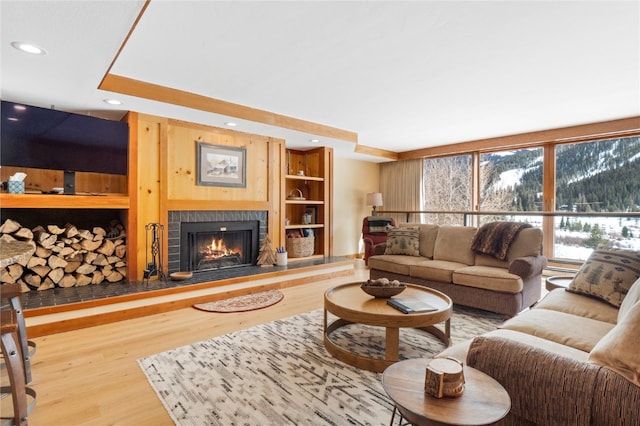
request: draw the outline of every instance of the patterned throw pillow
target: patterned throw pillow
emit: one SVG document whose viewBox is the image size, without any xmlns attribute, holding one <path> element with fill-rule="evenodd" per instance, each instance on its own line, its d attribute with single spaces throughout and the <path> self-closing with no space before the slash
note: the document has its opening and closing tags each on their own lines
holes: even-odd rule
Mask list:
<svg viewBox="0 0 640 426">
<path fill-rule="evenodd" d="M 382 217 L 373 217 L 368 219 L 369 233 L 387 233 L 391 226 L 391 219 Z"/>
<path fill-rule="evenodd" d="M 640 276 L 640 252 L 636 251 L 610 248 L 600 246 L 594 250 L 592 254 L 585 262 L 569 285 L 568 291 L 592 296 L 607 302 L 612 305 L 619 308 L 625 296 L 632 285 Z"/>
<path fill-rule="evenodd" d="M 419 251 L 419 229 L 412 227 L 401 227 L 399 228 L 393 228 L 389 230 L 386 245 L 385 254 L 407 255 L 414 256 L 420 256 Z"/>
</svg>

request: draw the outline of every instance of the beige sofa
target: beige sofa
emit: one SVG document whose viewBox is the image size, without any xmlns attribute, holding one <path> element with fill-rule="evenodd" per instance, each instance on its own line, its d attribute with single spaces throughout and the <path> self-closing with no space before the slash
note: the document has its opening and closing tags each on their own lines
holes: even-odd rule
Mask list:
<svg viewBox="0 0 640 426">
<path fill-rule="evenodd" d="M 559 289 L 552 291 L 533 308 L 507 321 L 498 329 L 468 342 L 455 345 L 445 350 L 438 356 L 452 356 L 490 375 L 503 385 L 511 397 L 512 406 L 508 416 L 497 424 L 504 425 L 640 425 L 640 278 L 628 292 L 619 309 L 600 299 Z"/>
<path fill-rule="evenodd" d="M 447 294 L 457 304 L 478 308 L 511 316 L 536 303 L 541 298 L 541 281 L 542 271 L 547 263 L 546 258 L 541 254 L 542 234 L 540 229 L 530 227 L 519 231 L 506 252 L 506 260 L 501 260 L 489 255 L 478 254 L 471 249 L 472 241 L 478 229 L 474 227 L 456 226 L 441 226 L 430 224 L 401 224 L 399 228 L 417 229 L 418 239 L 418 250 L 389 250 L 392 238 L 391 231 L 387 243 L 376 247 L 376 255 L 369 257 L 370 279 L 387 278 L 430 287 Z M 382 254 L 398 252 L 405 254 Z"/>
</svg>

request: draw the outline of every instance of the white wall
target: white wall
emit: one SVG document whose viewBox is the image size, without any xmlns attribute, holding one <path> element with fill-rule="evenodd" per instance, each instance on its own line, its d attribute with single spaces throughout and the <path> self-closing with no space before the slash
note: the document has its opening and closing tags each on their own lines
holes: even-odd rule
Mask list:
<svg viewBox="0 0 640 426">
<path fill-rule="evenodd" d="M 363 217 L 371 215 L 371 208 L 365 205 L 366 193 L 379 191 L 379 165 L 375 163 L 334 157 L 333 192 L 333 255 L 338 256 L 350 256 L 364 253 L 361 241 L 361 230 Z"/>
</svg>

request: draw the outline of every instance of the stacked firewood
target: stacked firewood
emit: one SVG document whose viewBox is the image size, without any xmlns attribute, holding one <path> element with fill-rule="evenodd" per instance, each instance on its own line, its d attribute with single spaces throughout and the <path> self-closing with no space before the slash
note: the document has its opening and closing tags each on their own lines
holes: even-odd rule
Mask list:
<svg viewBox="0 0 640 426">
<path fill-rule="evenodd" d="M 25 264 L 13 264 L 0 271 L 0 283 L 20 283 L 24 292 L 31 289 L 44 290 L 56 287 L 69 287 L 122 281 L 126 276 L 126 258 L 125 229 L 119 221 L 115 220 L 111 222 L 108 228 L 95 227 L 91 230 L 79 229 L 70 223 L 62 227 L 56 225 L 38 226 L 32 229 L 26 228 L 14 220 L 8 219 L 0 226 L 0 239 L 7 241 L 17 240 L 34 242 L 36 247 L 35 252 Z"/>
</svg>

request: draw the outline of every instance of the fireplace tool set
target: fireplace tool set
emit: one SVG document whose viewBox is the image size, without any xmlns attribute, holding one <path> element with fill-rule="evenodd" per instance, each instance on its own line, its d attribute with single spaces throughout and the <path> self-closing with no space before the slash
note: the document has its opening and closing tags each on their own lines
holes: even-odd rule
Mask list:
<svg viewBox="0 0 640 426">
<path fill-rule="evenodd" d="M 145 246 L 146 258 L 145 262 L 147 266 L 144 272 L 143 277 L 147 285 L 150 277 L 156 276 L 160 279 L 167 281 L 162 262 L 162 241 L 164 226 L 159 223 L 150 223 L 144 226 L 146 231 Z M 149 258 L 150 255 L 151 261 Z"/>
</svg>

